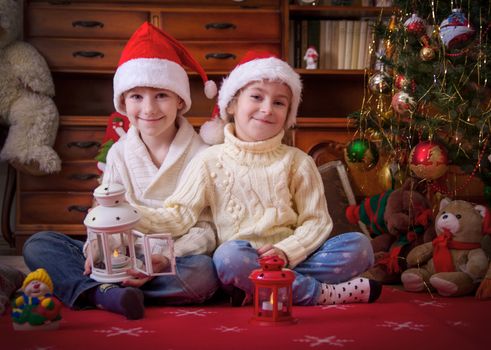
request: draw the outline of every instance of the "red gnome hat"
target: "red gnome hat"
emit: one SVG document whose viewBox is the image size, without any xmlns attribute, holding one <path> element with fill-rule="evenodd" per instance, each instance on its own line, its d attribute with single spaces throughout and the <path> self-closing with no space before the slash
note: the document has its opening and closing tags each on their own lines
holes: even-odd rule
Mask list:
<svg viewBox="0 0 491 350">
<path fill-rule="evenodd" d="M 274 54 L 266 51 L 248 51 L 242 58 L 235 68 L 231 72 L 223 81 L 220 89 L 217 106 L 213 112 L 211 120 L 205 123 L 200 130 L 200 135 L 205 142 L 211 145 L 214 144 L 222 143 L 224 139 L 224 134 L 223 129 L 226 123 L 229 122 L 231 117 L 227 114 L 226 109 L 228 105 L 239 90 L 251 82 L 264 80 L 281 81 L 288 85 L 292 92 L 292 99 L 289 113 L 285 125 L 285 129 L 292 127 L 296 121 L 296 116 L 301 97 L 302 86 L 299 75 L 295 72 L 293 68 Z"/>
<path fill-rule="evenodd" d="M 125 115 L 125 110 L 122 103 L 123 99 L 123 93 L 137 86 L 167 89 L 175 93 L 183 99 L 185 105 L 179 114 L 183 114 L 191 108 L 191 99 L 188 75 L 183 66 L 196 71 L 201 77 L 204 83 L 204 91 L 207 98 L 213 98 L 217 92 L 216 84 L 208 79 L 204 70 L 201 66 L 190 54 L 184 46 L 168 34 L 146 21 L 136 30 L 127 43 L 121 55 L 113 81 L 114 89 L 114 105 L 118 112 Z"/>
</svg>

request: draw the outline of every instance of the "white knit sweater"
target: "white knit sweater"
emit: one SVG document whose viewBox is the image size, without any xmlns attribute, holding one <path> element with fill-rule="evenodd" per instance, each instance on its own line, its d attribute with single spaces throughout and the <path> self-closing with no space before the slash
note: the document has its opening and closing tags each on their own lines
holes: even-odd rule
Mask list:
<svg viewBox="0 0 491 350">
<path fill-rule="evenodd" d="M 164 204 L 164 200 L 175 190 L 178 181 L 187 165 L 194 156 L 208 147 L 202 140 L 188 121 L 183 117 L 177 117 L 178 131 L 170 146 L 169 151 L 162 165 L 158 169 L 151 159 L 145 144 L 141 140 L 138 130 L 134 127 L 130 127 L 127 134 L 112 146 L 108 154 L 106 168 L 104 174 L 104 181 L 122 184 L 126 191 L 126 200 L 134 206 L 141 205 L 152 207 L 160 207 Z M 215 232 L 210 224 L 211 214 L 204 212 L 195 225 L 191 225 L 184 233 L 189 233 L 176 239 L 174 243 L 174 252 L 176 256 L 182 256 L 200 254 L 210 254 L 216 247 Z"/>
<path fill-rule="evenodd" d="M 188 230 L 196 221 L 200 212 L 205 208 L 210 207 L 216 227 L 219 244 L 228 240 L 235 239 L 248 240 L 256 249 L 270 242 L 287 255 L 290 267 L 294 267 L 317 249 L 328 237 L 332 228 L 332 221 L 327 209 L 322 181 L 313 159 L 297 148 L 287 146 L 281 143 L 283 132 L 271 139 L 259 142 L 243 142 L 234 136 L 234 124 L 228 124 L 225 128 L 225 143 L 213 146 L 197 155 L 188 166 L 180 181 L 176 190 L 165 202 L 162 208 L 155 209 L 144 207 L 137 207 L 144 216 L 137 227 L 141 232 L 157 231 L 170 232 L 174 235 L 180 235 Z"/>
</svg>

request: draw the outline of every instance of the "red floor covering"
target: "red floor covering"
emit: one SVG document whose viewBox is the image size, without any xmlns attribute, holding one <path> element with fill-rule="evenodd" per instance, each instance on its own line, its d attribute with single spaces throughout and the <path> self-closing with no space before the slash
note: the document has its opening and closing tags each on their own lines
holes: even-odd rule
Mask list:
<svg viewBox="0 0 491 350">
<path fill-rule="evenodd" d="M 63 349 L 96 349 L 117 350 L 122 349 L 167 350 L 208 349 L 221 350 L 246 349 L 250 350 L 259 349 L 279 350 L 288 349 L 390 349 L 405 350 L 440 349 L 489 349 L 491 345 L 491 301 L 479 301 L 471 297 L 445 298 L 425 293 L 408 293 L 396 288 L 385 286 L 380 299 L 375 304 L 356 304 L 326 307 L 294 307 L 293 314 L 298 320 L 298 324 L 286 326 L 257 326 L 249 323 L 252 313 L 252 306 L 233 308 L 225 304 L 187 307 L 147 307 L 145 318 L 137 321 L 129 321 L 118 315 L 99 310 L 77 311 L 63 309 L 60 329 L 53 331 L 14 331 L 8 314 L 0 317 L 0 349 L 50 350 Z"/>
</svg>

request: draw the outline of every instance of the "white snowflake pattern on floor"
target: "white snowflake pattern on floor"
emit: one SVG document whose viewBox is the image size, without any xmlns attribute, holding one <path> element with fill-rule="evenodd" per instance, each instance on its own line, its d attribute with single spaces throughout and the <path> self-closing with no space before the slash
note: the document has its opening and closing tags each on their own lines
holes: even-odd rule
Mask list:
<svg viewBox="0 0 491 350">
<path fill-rule="evenodd" d="M 354 342 L 354 340 L 350 339 L 339 339 L 335 336 L 330 336 L 323 338 L 318 337 L 309 335 L 305 335 L 303 339 L 294 339 L 295 342 L 308 343 L 311 347 L 315 347 L 324 344 L 340 347 L 344 347 L 344 344 L 350 342 Z"/>
<path fill-rule="evenodd" d="M 469 324 L 465 322 L 461 321 L 446 321 L 446 324 L 453 327 L 469 327 Z"/>
<path fill-rule="evenodd" d="M 418 324 L 411 321 L 402 322 L 384 321 L 384 323 L 382 324 L 378 324 L 377 326 L 385 327 L 390 328 L 395 331 L 403 330 L 407 330 L 422 331 L 424 327 L 428 326 L 423 324 Z"/>
<path fill-rule="evenodd" d="M 245 330 L 246 330 L 245 328 L 233 327 L 228 327 L 223 325 L 217 328 L 213 328 L 223 333 L 240 333 Z"/>
<path fill-rule="evenodd" d="M 448 304 L 447 303 L 443 303 L 436 300 L 425 301 L 415 299 L 417 300 L 411 300 L 412 303 L 415 303 L 422 307 L 431 306 L 441 308 L 448 306 Z"/>
<path fill-rule="evenodd" d="M 205 311 L 205 309 L 199 309 L 189 310 L 179 309 L 175 311 L 164 312 L 167 314 L 174 314 L 176 317 L 191 316 L 205 317 L 209 314 L 215 314 L 218 312 L 210 311 Z"/>
<path fill-rule="evenodd" d="M 152 333 L 156 332 L 152 330 L 146 330 L 141 327 L 129 328 L 125 329 L 120 327 L 111 327 L 111 328 L 103 330 L 94 330 L 94 332 L 107 334 L 106 335 L 106 337 L 110 337 L 122 335 L 126 335 L 138 337 L 143 334 Z"/>
<path fill-rule="evenodd" d="M 319 307 L 323 310 L 330 309 L 342 310 L 346 310 L 353 307 L 353 305 L 341 304 L 335 304 L 333 305 L 323 305 Z"/>
</svg>

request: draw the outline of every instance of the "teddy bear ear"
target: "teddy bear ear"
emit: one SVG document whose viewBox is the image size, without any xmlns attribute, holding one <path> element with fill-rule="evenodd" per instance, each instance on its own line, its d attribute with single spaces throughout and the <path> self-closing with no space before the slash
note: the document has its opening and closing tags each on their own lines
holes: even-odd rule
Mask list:
<svg viewBox="0 0 491 350">
<path fill-rule="evenodd" d="M 479 205 L 477 205 L 473 208 L 477 211 L 478 211 L 481 216 L 481 217 L 485 218 L 487 212 L 487 208 L 485 206 Z"/>
<path fill-rule="evenodd" d="M 441 210 L 448 205 L 451 201 L 451 199 L 447 197 L 446 197 L 442 199 L 440 203 L 439 210 Z"/>
</svg>

